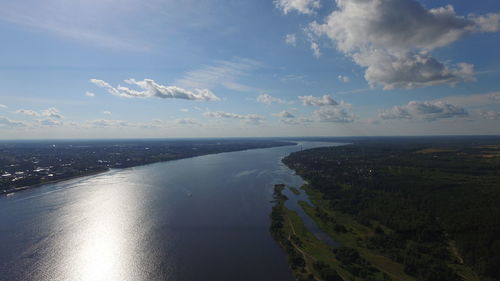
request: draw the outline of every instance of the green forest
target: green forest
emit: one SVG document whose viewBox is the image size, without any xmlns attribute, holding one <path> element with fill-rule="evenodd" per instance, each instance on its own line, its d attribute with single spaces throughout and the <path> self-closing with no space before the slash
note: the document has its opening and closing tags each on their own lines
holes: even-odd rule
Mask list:
<svg viewBox="0 0 500 281">
<path fill-rule="evenodd" d="M 343 214 L 368 230 L 366 237 L 359 238 L 357 243 L 372 252 L 402 266 L 404 273 L 418 280 L 433 281 L 478 280 L 500 280 L 500 142 L 489 139 L 451 139 L 443 141 L 423 140 L 362 141 L 348 145 L 313 149 L 292 153 L 282 161 L 306 180 L 310 189 L 320 195 L 322 205 L 308 211 L 325 228 L 331 227 L 333 235 L 349 235 L 350 229 L 336 223 L 335 214 Z M 355 249 L 342 248 L 334 250 L 339 261 L 355 261 L 360 264 L 366 263 Z M 464 268 L 472 269 L 470 275 Z"/>
</svg>

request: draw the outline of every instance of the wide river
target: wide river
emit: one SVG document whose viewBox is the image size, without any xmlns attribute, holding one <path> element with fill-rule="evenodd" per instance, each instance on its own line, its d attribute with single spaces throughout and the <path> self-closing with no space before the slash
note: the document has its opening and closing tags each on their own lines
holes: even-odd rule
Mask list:
<svg viewBox="0 0 500 281">
<path fill-rule="evenodd" d="M 266 281 L 293 280 L 285 255 L 269 233 L 271 203 L 274 183 L 282 183 L 299 187 L 303 181 L 280 162 L 281 158 L 294 151 L 314 147 L 336 145 L 332 143 L 305 142 L 301 145 L 251 150 L 210 155 L 106 172 L 102 174 L 47 185 L 0 198 L 0 280 L 66 281 L 187 280 L 237 280 Z"/>
</svg>

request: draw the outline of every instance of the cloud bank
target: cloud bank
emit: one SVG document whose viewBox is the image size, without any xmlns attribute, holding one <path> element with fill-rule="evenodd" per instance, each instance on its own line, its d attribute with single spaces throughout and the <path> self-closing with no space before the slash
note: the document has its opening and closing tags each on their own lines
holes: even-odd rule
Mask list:
<svg viewBox="0 0 500 281">
<path fill-rule="evenodd" d="M 216 111 L 214 112 L 205 112 L 204 114 L 206 117 L 217 118 L 237 119 L 245 121 L 246 123 L 259 124 L 265 120 L 266 119 L 262 116 L 254 114 L 249 114 L 245 115 L 239 114 L 220 111 Z"/>
<path fill-rule="evenodd" d="M 443 101 L 423 101 L 425 102 L 410 101 L 407 105 L 395 106 L 388 110 L 382 111 L 379 115 L 380 118 L 385 120 L 394 119 L 423 119 L 429 121 L 434 121 L 438 119 L 452 118 L 457 117 L 465 117 L 469 115 L 467 111 L 463 108 L 459 107 Z"/>
<path fill-rule="evenodd" d="M 33 117 L 44 117 L 58 119 L 62 119 L 63 117 L 58 109 L 52 107 L 47 109 L 40 112 L 34 111 L 36 110 L 24 109 L 20 109 L 15 111 L 15 113 Z"/>
<path fill-rule="evenodd" d="M 492 120 L 500 120 L 500 111 L 482 111 L 481 110 L 480 115 L 483 119 Z"/>
<path fill-rule="evenodd" d="M 0 128 L 13 128 L 26 127 L 27 125 L 27 124 L 21 121 L 13 120 L 5 117 L 1 117 L 0 115 Z"/>
</svg>

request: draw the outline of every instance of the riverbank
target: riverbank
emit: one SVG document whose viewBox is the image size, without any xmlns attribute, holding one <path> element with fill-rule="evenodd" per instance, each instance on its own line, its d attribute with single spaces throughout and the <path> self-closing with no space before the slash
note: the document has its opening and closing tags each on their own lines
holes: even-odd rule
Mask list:
<svg viewBox="0 0 500 281">
<path fill-rule="evenodd" d="M 297 281 L 298 280 L 310 281 L 317 280 L 346 280 L 342 272 L 338 272 L 330 265 L 334 259 L 333 250 L 330 246 L 316 238 L 312 233 L 307 230 L 299 215 L 295 212 L 285 207 L 285 203 L 288 199 L 282 192 L 286 186 L 282 184 L 276 184 L 274 188 L 274 204 L 271 215 L 271 225 L 270 230 L 273 237 L 285 251 L 288 257 L 289 265 Z"/>
<path fill-rule="evenodd" d="M 157 154 L 151 153 L 153 149 L 151 144 L 140 144 L 143 148 L 137 146 L 124 151 L 122 147 L 117 152 L 95 153 L 92 148 L 86 148 L 85 152 L 79 153 L 73 149 L 80 149 L 68 144 L 61 155 L 56 155 L 52 151 L 43 157 L 30 154 L 30 150 L 20 151 L 8 156 L 12 159 L 38 159 L 32 163 L 19 164 L 20 161 L 5 166 L 24 166 L 25 168 L 16 172 L 12 171 L 4 173 L 0 178 L 0 195 L 10 195 L 14 193 L 27 190 L 48 184 L 89 176 L 109 171 L 111 169 L 120 169 L 190 158 L 207 155 L 222 153 L 294 145 L 298 143 L 274 141 L 276 142 L 232 143 L 222 148 L 220 143 L 196 143 L 167 148 L 157 148 Z M 42 165 L 37 157 L 51 159 L 45 161 L 47 168 L 38 168 Z M 92 162 L 86 156 L 80 161 L 74 160 L 81 155 L 93 155 Z M 104 150 L 114 150 L 115 146 L 107 145 Z M 121 160 L 116 162 L 117 154 Z M 71 158 L 65 163 L 64 158 Z M 96 146 L 95 150 L 103 148 Z M 115 160 L 107 160 L 108 157 Z"/>
<path fill-rule="evenodd" d="M 81 178 L 96 175 L 107 172 L 111 169 L 107 168 L 109 169 L 105 169 L 98 171 L 93 171 L 86 173 L 81 174 L 68 177 L 61 178 L 53 180 L 46 181 L 31 185 L 14 188 L 8 189 L 4 189 L 0 195 L 0 196 L 3 195 L 8 196 L 17 192 L 23 191 L 38 187 L 49 184 L 53 184 L 56 183 L 73 179 Z"/>
</svg>

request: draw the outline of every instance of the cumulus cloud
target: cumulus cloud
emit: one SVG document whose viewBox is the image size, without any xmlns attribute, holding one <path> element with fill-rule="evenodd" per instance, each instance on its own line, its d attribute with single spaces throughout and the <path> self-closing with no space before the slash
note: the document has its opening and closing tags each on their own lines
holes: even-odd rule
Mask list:
<svg viewBox="0 0 500 281">
<path fill-rule="evenodd" d="M 355 121 L 355 116 L 349 110 L 349 109 L 343 106 L 326 106 L 317 110 L 312 113 L 312 118 L 316 121 L 324 122 L 345 123 L 349 123 Z"/>
<path fill-rule="evenodd" d="M 7 128 L 22 127 L 26 127 L 28 126 L 25 122 L 14 120 L 4 117 L 1 117 L 0 115 L 0 128 Z"/>
<path fill-rule="evenodd" d="M 492 120 L 500 120 L 500 111 L 482 111 L 481 110 L 480 115 L 483 119 Z"/>
<path fill-rule="evenodd" d="M 91 92 L 88 92 L 88 90 L 85 94 L 85 96 L 90 97 L 95 97 L 95 94 Z"/>
<path fill-rule="evenodd" d="M 285 103 L 286 101 L 282 99 L 276 98 L 268 94 L 260 94 L 256 99 L 258 102 L 263 103 L 269 105 L 273 103 Z"/>
<path fill-rule="evenodd" d="M 443 84 L 449 84 L 454 85 L 463 81 L 474 81 L 474 69 L 473 65 L 464 63 L 448 66 L 432 57 L 425 51 L 419 53 L 409 52 L 389 52 L 386 50 L 372 50 L 359 53 L 353 55 L 354 61 L 358 64 L 366 68 L 365 74 L 365 78 L 369 83 L 373 87 L 380 85 L 385 89 L 405 88 L 408 89 Z"/>
<path fill-rule="evenodd" d="M 447 83 L 451 84 L 472 80 L 474 75 L 473 66 L 468 64 L 463 64 L 450 65 L 440 62 L 429 54 L 430 50 L 445 46 L 475 32 L 493 32 L 499 30 L 499 14 L 490 14 L 483 16 L 472 16 L 464 17 L 457 15 L 451 5 L 433 9 L 427 9 L 415 0 L 380 0 L 376 1 L 356 0 L 336 0 L 338 9 L 330 14 L 323 23 L 312 22 L 307 30 L 317 36 L 325 36 L 335 42 L 336 48 L 354 60 L 359 65 L 366 68 L 365 78 L 371 86 L 382 85 L 385 89 L 400 88 L 412 88 Z"/>
<path fill-rule="evenodd" d="M 89 122 L 91 126 L 98 128 L 121 127 L 129 127 L 134 125 L 130 123 L 122 120 L 121 120 L 99 119 L 97 120 L 93 120 Z"/>
<path fill-rule="evenodd" d="M 233 113 L 218 111 L 214 111 L 216 112 L 206 112 L 203 114 L 207 117 L 216 118 L 220 118 L 237 119 L 245 121 L 247 123 L 259 124 L 265 120 L 266 119 L 262 116 L 254 114 L 249 114 L 245 115 Z"/>
<path fill-rule="evenodd" d="M 51 126 L 51 127 L 55 126 L 59 126 L 63 125 L 63 122 L 53 119 L 47 118 L 45 119 L 37 120 L 37 122 L 39 125 L 46 126 Z"/>
<path fill-rule="evenodd" d="M 293 46 L 296 46 L 297 39 L 295 34 L 288 34 L 285 36 L 285 40 L 286 44 Z"/>
<path fill-rule="evenodd" d="M 145 79 L 141 81 L 138 81 L 134 79 L 128 79 L 124 81 L 125 83 L 136 86 L 143 91 L 134 90 L 123 86 L 113 87 L 108 83 L 102 80 L 96 79 L 91 79 L 90 82 L 102 88 L 105 88 L 111 94 L 122 97 L 135 98 L 149 98 L 153 97 L 160 98 L 169 98 L 204 101 L 216 101 L 220 99 L 208 89 L 195 89 L 193 92 L 176 86 L 166 86 L 158 84 L 153 79 Z"/>
<path fill-rule="evenodd" d="M 40 115 L 46 117 L 58 119 L 62 119 L 63 117 L 58 109 L 52 107 L 52 108 L 47 109 L 42 111 Z"/>
<path fill-rule="evenodd" d="M 411 119 L 414 117 L 410 112 L 407 106 L 394 106 L 394 107 L 388 110 L 386 110 L 382 111 L 379 115 L 379 117 L 386 120 L 391 119 Z"/>
<path fill-rule="evenodd" d="M 15 111 L 15 113 L 21 114 L 24 115 L 31 116 L 36 117 L 34 116 L 39 116 L 39 113 L 33 110 L 25 109 L 20 109 Z"/>
<path fill-rule="evenodd" d="M 273 114 L 273 116 L 275 116 L 281 118 L 287 118 L 287 119 L 291 118 L 295 118 L 295 116 L 291 113 L 287 111 L 281 111 L 281 112 Z"/>
<path fill-rule="evenodd" d="M 426 101 L 422 102 L 414 101 L 410 101 L 407 105 L 395 106 L 388 110 L 383 111 L 378 115 L 382 119 L 414 119 L 414 118 L 427 120 L 428 121 L 433 121 L 439 119 L 451 118 L 458 117 L 465 117 L 469 115 L 467 111 L 463 108 L 459 107 L 443 101 Z"/>
<path fill-rule="evenodd" d="M 297 117 L 293 114 L 285 110 L 278 113 L 272 114 L 274 116 L 279 118 L 279 121 L 285 124 L 290 125 L 296 125 L 305 122 L 305 118 L 301 117 Z"/>
<path fill-rule="evenodd" d="M 319 58 L 321 55 L 321 51 L 317 42 L 313 41 L 310 42 L 310 47 L 312 51 L 315 58 Z"/>
<path fill-rule="evenodd" d="M 37 117 L 45 117 L 58 119 L 62 119 L 63 117 L 58 109 L 52 107 L 47 109 L 40 112 L 34 111 L 36 110 L 24 109 L 20 109 L 15 111 L 15 113 L 16 113 L 28 116 Z"/>
<path fill-rule="evenodd" d="M 320 1 L 318 0 L 275 0 L 274 2 L 275 6 L 279 9 L 285 14 L 287 14 L 292 11 L 295 11 L 300 14 L 314 14 L 316 10 L 320 8 Z"/>
<path fill-rule="evenodd" d="M 192 118 L 181 118 L 183 119 L 179 119 L 175 120 L 176 123 L 182 125 L 202 125 L 194 119 Z"/>
<path fill-rule="evenodd" d="M 342 75 L 338 75 L 338 77 L 337 77 L 339 81 L 346 83 L 350 81 L 350 78 L 347 76 Z"/>
<path fill-rule="evenodd" d="M 303 103 L 304 105 L 315 106 L 335 105 L 338 105 L 338 101 L 337 103 L 330 95 L 323 95 L 322 97 L 306 96 L 299 96 L 299 98 Z"/>
</svg>

